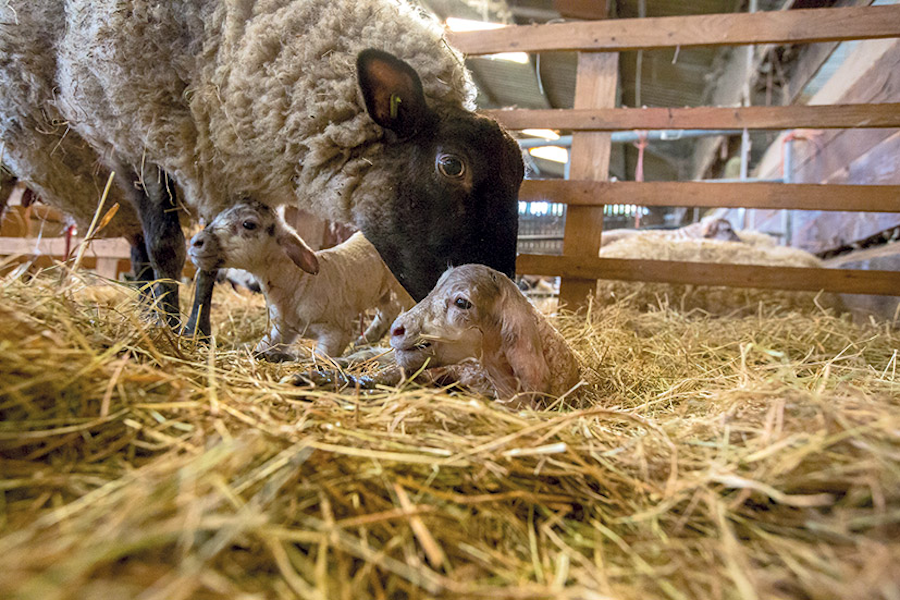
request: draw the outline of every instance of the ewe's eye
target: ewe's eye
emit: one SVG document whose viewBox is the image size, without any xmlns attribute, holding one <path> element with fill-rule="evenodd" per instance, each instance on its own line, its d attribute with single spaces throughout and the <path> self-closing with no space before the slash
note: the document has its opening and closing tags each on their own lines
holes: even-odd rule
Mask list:
<svg viewBox="0 0 900 600">
<path fill-rule="evenodd" d="M 449 178 L 459 179 L 465 174 L 465 164 L 462 159 L 454 155 L 448 154 L 439 154 L 436 159 L 437 167 L 441 174 Z"/>
<path fill-rule="evenodd" d="M 472 306 L 471 302 L 466 299 L 467 298 L 461 297 L 457 297 L 454 303 L 457 307 L 463 310 L 469 310 Z"/>
<path fill-rule="evenodd" d="M 244 221 L 242 224 L 243 228 L 249 231 L 252 231 L 258 228 L 258 224 L 252 221 Z"/>
</svg>

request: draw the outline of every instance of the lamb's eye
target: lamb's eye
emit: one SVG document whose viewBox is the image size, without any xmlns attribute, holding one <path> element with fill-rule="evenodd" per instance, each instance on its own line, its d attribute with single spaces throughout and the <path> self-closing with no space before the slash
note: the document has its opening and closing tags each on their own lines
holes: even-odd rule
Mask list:
<svg viewBox="0 0 900 600">
<path fill-rule="evenodd" d="M 249 231 L 252 231 L 258 228 L 258 224 L 252 221 L 244 221 L 242 224 L 243 228 Z"/>
<path fill-rule="evenodd" d="M 454 303 L 457 307 L 463 310 L 469 310 L 472 306 L 471 302 L 466 299 L 467 298 L 461 297 L 457 297 Z"/>
<path fill-rule="evenodd" d="M 437 158 L 437 166 L 441 174 L 447 177 L 457 179 L 462 177 L 465 173 L 466 168 L 464 163 L 459 157 L 448 154 L 439 154 Z"/>
</svg>

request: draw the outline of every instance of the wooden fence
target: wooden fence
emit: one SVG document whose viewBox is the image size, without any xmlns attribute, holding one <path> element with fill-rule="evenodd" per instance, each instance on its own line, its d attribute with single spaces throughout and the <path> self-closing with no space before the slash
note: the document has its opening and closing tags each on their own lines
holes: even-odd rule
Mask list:
<svg viewBox="0 0 900 600">
<path fill-rule="evenodd" d="M 623 280 L 890 295 L 900 295 L 900 272 L 789 268 L 647 260 L 599 259 L 604 204 L 636 204 L 645 206 L 726 207 L 874 212 L 900 212 L 900 186 L 677 182 L 655 183 L 607 182 L 612 130 L 683 129 L 900 128 L 900 103 L 817 106 L 661 108 L 615 108 L 619 51 L 693 46 L 802 43 L 900 37 L 900 5 L 885 6 L 794 10 L 787 11 L 613 20 L 509 27 L 494 30 L 448 34 L 451 44 L 469 56 L 505 52 L 578 51 L 578 62 L 574 108 L 570 110 L 510 110 L 486 111 L 510 129 L 541 128 L 573 130 L 569 181 L 529 180 L 523 184 L 520 200 L 560 202 L 569 205 L 562 256 L 521 254 L 516 265 L 519 274 L 562 275 L 561 301 L 577 307 L 593 289 L 597 278 Z"/>
<path fill-rule="evenodd" d="M 21 205 L 21 198 L 24 187 L 17 185 L 8 198 L 2 198 L 9 203 L 0 223 L 0 274 L 4 274 L 23 262 L 28 262 L 39 268 L 51 267 L 55 260 L 65 259 L 68 253 L 74 255 L 83 239 L 76 237 L 66 238 L 66 218 L 54 208 L 41 204 L 33 204 L 27 208 Z M 116 279 L 123 273 L 131 269 L 129 243 L 122 238 L 112 239 L 100 239 L 92 241 L 83 257 L 82 265 L 107 278 Z"/>
<path fill-rule="evenodd" d="M 900 103 L 767 107 L 615 108 L 619 51 L 690 46 L 800 43 L 900 37 L 900 5 L 798 10 L 771 12 L 629 19 L 509 27 L 495 30 L 448 34 L 451 43 L 469 56 L 512 51 L 578 51 L 578 66 L 573 110 L 503 110 L 486 112 L 511 129 L 542 128 L 574 130 L 569 181 L 529 180 L 522 185 L 521 201 L 551 201 L 569 205 L 561 256 L 521 254 L 517 264 L 519 274 L 562 275 L 561 300 L 574 308 L 594 289 L 596 278 L 748 287 L 900 295 L 900 272 L 805 269 L 645 260 L 600 259 L 598 255 L 602 233 L 604 204 L 636 204 L 644 206 L 727 207 L 874 212 L 900 212 L 900 186 L 669 182 L 665 183 L 607 182 L 612 130 L 673 129 L 900 128 Z M 128 257 L 127 244 L 117 241 L 94 241 L 91 253 L 99 268 L 113 277 L 121 271 Z M 0 239 L 0 256 L 17 253 L 62 256 L 63 238 L 48 239 L 41 242 Z"/>
</svg>

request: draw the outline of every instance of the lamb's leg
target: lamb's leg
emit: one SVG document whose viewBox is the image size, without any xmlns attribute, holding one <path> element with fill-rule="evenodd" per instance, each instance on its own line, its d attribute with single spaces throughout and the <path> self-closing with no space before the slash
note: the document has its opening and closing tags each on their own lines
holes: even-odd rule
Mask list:
<svg viewBox="0 0 900 600">
<path fill-rule="evenodd" d="M 317 334 L 317 342 L 316 353 L 321 356 L 334 357 L 339 357 L 348 346 L 352 338 L 352 334 L 350 330 L 340 329 L 331 329 L 329 328 Z"/>
<path fill-rule="evenodd" d="M 376 309 L 376 315 L 372 322 L 363 334 L 356 340 L 355 345 L 371 344 L 381 339 L 387 331 L 400 312 L 400 308 L 397 302 L 394 301 L 390 292 L 388 292 L 380 299 Z"/>
<path fill-rule="evenodd" d="M 210 316 L 212 296 L 218 270 L 207 271 L 199 270 L 196 275 L 195 280 L 196 289 L 189 319 L 183 330 L 183 335 L 190 337 L 198 335 L 205 337 L 211 336 L 211 327 Z"/>
<path fill-rule="evenodd" d="M 154 292 L 158 307 L 171 327 L 176 328 L 179 322 L 178 283 L 184 264 L 186 254 L 185 241 L 178 217 L 177 200 L 174 183 L 164 171 L 148 164 L 136 178 L 126 176 L 127 170 L 120 168 L 116 169 L 122 187 L 137 210 L 142 225 L 146 248 L 157 282 Z"/>
<path fill-rule="evenodd" d="M 294 329 L 287 326 L 276 323 L 268 334 L 259 342 L 254 350 L 254 356 L 258 358 L 267 360 L 271 362 L 286 362 L 298 360 L 298 357 L 290 351 L 289 346 L 297 339 L 298 334 Z"/>
<path fill-rule="evenodd" d="M 296 386 L 312 385 L 318 387 L 333 387 L 338 390 L 348 387 L 364 389 L 375 389 L 377 385 L 396 386 L 403 378 L 403 373 L 399 367 L 392 367 L 372 375 L 356 376 L 334 370 L 314 370 L 303 373 L 296 373 L 290 377 L 289 382 Z"/>
</svg>

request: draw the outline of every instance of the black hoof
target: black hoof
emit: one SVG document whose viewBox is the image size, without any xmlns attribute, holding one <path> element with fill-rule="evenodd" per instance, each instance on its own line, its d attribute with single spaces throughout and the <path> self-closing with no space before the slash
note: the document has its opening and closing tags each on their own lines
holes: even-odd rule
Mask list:
<svg viewBox="0 0 900 600">
<path fill-rule="evenodd" d="M 180 331 L 180 335 L 187 338 L 203 340 L 211 338 L 211 328 L 208 324 L 198 323 L 196 319 L 191 318 L 188 321 Z"/>
</svg>

